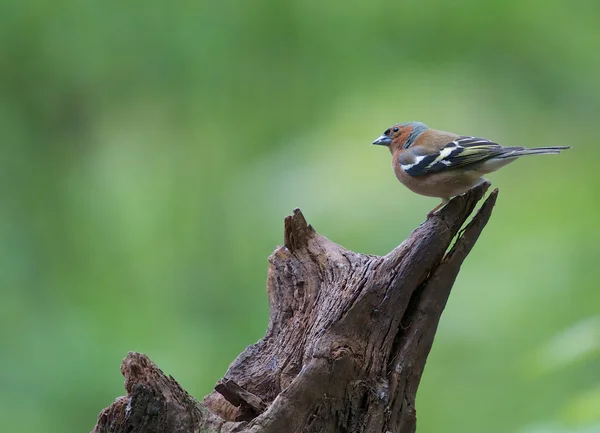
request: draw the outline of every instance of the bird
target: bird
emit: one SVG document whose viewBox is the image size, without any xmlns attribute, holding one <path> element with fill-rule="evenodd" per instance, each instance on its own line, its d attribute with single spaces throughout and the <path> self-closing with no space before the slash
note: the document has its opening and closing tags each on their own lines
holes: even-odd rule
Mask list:
<svg viewBox="0 0 600 433">
<path fill-rule="evenodd" d="M 462 135 L 431 129 L 421 122 L 413 121 L 393 125 L 371 144 L 387 146 L 392 154 L 392 166 L 398 180 L 410 190 L 420 195 L 441 198 L 442 202 L 427 214 L 428 219 L 439 209 L 446 205 L 452 197 L 462 194 L 478 184 L 487 180 L 483 176 L 497 170 L 523 156 L 543 154 L 558 154 L 571 146 L 556 146 L 532 148 L 518 147 L 505 147 L 488 139 Z"/>
</svg>

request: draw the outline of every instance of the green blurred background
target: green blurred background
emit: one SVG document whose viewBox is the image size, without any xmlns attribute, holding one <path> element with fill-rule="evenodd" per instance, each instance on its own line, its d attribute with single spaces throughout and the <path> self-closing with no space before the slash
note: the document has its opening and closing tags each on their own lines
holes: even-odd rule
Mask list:
<svg viewBox="0 0 600 433">
<path fill-rule="evenodd" d="M 120 2 L 6 0 L 0 4 L 0 340 L 0 422 L 7 433 L 91 431 L 99 411 L 124 392 L 118 365 L 129 350 L 144 352 L 199 399 L 206 395 L 237 354 L 264 334 L 268 317 L 265 284 L 268 254 L 283 240 L 283 218 L 298 206 L 320 233 L 354 251 L 383 255 L 400 243 L 439 201 L 411 194 L 393 178 L 388 150 L 369 144 L 395 121 L 422 120 L 434 128 L 490 138 L 507 145 L 575 147 L 562 155 L 524 159 L 489 177 L 501 193 L 492 219 L 462 270 L 445 311 L 417 398 L 419 433 L 579 433 L 600 432 L 600 295 L 597 263 L 600 256 L 600 173 L 597 153 L 600 106 L 600 2 L 593 0 L 561 2 L 522 1 L 280 1 Z"/>
</svg>

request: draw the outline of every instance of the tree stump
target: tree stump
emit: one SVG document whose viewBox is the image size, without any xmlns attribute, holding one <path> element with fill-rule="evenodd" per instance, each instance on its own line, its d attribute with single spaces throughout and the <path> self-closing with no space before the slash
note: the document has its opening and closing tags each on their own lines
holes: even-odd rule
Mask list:
<svg viewBox="0 0 600 433">
<path fill-rule="evenodd" d="M 267 283 L 270 317 L 266 336 L 239 355 L 210 394 L 200 404 L 143 354 L 129 353 L 121 367 L 127 393 L 101 412 L 93 433 L 171 432 L 270 433 L 413 433 L 416 429 L 415 396 L 440 317 L 462 263 L 489 219 L 498 191 L 493 191 L 464 230 L 460 229 L 490 185 L 485 183 L 454 199 L 439 212 L 415 229 L 403 243 L 384 257 L 352 253 L 315 232 L 298 209 L 285 219 L 284 242 L 270 257 Z"/>
</svg>

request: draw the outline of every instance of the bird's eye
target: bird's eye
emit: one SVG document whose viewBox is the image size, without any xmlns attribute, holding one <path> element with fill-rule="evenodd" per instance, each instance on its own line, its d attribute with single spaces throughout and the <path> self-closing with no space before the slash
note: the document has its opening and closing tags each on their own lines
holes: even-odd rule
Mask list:
<svg viewBox="0 0 600 433">
<path fill-rule="evenodd" d="M 384 133 L 384 135 L 389 135 L 390 133 L 390 129 L 388 128 Z"/>
<path fill-rule="evenodd" d="M 394 132 L 398 132 L 399 130 L 399 128 L 398 127 L 394 127 L 393 130 Z"/>
</svg>

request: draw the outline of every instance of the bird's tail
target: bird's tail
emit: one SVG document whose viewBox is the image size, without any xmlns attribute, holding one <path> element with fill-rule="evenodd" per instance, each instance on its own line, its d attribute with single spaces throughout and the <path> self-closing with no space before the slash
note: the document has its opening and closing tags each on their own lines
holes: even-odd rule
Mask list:
<svg viewBox="0 0 600 433">
<path fill-rule="evenodd" d="M 563 150 L 569 149 L 571 146 L 552 146 L 550 147 L 529 148 L 517 147 L 512 147 L 504 148 L 505 151 L 500 155 L 496 157 L 500 159 L 509 158 L 513 158 L 530 155 L 545 154 L 559 154 Z"/>
</svg>

